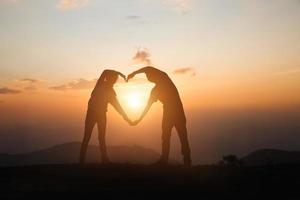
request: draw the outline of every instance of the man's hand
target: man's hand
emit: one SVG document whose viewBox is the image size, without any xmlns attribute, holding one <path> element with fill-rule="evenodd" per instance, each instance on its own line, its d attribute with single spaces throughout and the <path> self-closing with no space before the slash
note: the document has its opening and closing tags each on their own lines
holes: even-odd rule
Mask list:
<svg viewBox="0 0 300 200">
<path fill-rule="evenodd" d="M 130 125 L 133 126 L 135 126 L 142 120 L 138 119 L 140 120 L 131 121 Z"/>
<path fill-rule="evenodd" d="M 113 70 L 108 70 L 119 75 L 120 76 L 126 81 L 126 76 L 120 72 Z"/>
<path fill-rule="evenodd" d="M 126 76 L 124 74 L 120 73 L 119 75 L 126 81 L 127 81 Z"/>
<path fill-rule="evenodd" d="M 126 80 L 127 82 L 135 76 L 135 73 L 132 73 L 128 75 Z"/>
<path fill-rule="evenodd" d="M 136 126 L 138 122 L 136 121 L 138 120 L 132 121 L 129 119 L 125 119 L 128 123 L 130 126 Z"/>
<path fill-rule="evenodd" d="M 130 126 L 136 126 L 140 121 L 141 120 L 137 120 L 133 121 L 128 118 L 129 117 L 124 117 L 124 120 L 127 121 Z"/>
<path fill-rule="evenodd" d="M 134 122 L 130 120 L 129 122 L 128 120 L 128 122 L 130 126 L 135 126 Z"/>
</svg>

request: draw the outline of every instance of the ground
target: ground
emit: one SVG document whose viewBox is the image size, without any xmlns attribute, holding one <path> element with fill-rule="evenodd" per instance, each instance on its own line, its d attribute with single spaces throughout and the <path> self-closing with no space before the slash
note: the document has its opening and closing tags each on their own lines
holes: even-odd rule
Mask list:
<svg viewBox="0 0 300 200">
<path fill-rule="evenodd" d="M 155 199 L 163 197 L 168 198 L 184 198 L 203 199 L 219 198 L 244 199 L 265 198 L 300 199 L 300 165 L 289 165 L 254 167 L 214 166 L 194 166 L 189 168 L 178 165 L 167 166 L 147 165 L 121 164 L 114 164 L 104 165 L 90 164 L 83 166 L 75 164 L 71 165 L 47 165 L 15 167 L 0 168 L 0 190 L 1 194 L 0 199 L 24 199 L 29 197 L 43 199 L 51 199 L 61 197 L 73 198 L 98 196 L 100 198 L 108 198 Z"/>
</svg>

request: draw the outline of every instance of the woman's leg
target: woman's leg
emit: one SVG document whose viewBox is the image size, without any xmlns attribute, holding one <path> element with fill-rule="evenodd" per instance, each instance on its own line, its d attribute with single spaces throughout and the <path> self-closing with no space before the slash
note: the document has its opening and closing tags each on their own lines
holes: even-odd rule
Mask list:
<svg viewBox="0 0 300 200">
<path fill-rule="evenodd" d="M 81 146 L 80 152 L 79 163 L 83 164 L 85 162 L 85 158 L 88 145 L 93 129 L 94 125 L 95 125 L 96 121 L 91 112 L 91 111 L 88 110 L 85 122 L 85 127 L 83 140 Z"/>
<path fill-rule="evenodd" d="M 109 162 L 108 156 L 107 153 L 106 143 L 105 139 L 106 129 L 106 118 L 105 116 L 100 118 L 102 119 L 97 122 L 98 132 L 99 148 L 100 146 L 101 159 L 103 163 L 105 163 Z"/>
<path fill-rule="evenodd" d="M 161 163 L 167 163 L 169 158 L 170 146 L 171 133 L 173 126 L 168 120 L 163 120 L 162 125 L 162 152 L 160 160 Z"/>
<path fill-rule="evenodd" d="M 175 126 L 175 127 L 177 131 L 181 144 L 181 150 L 182 154 L 184 157 L 184 164 L 187 165 L 191 165 L 191 156 L 190 149 L 188 141 L 187 132 L 186 124 L 184 123 L 180 123 L 176 125 Z"/>
</svg>

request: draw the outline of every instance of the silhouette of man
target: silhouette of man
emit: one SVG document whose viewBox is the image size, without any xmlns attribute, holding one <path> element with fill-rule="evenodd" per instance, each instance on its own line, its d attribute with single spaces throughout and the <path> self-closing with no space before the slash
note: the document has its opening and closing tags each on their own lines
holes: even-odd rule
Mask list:
<svg viewBox="0 0 300 200">
<path fill-rule="evenodd" d="M 84 135 L 81 147 L 79 161 L 82 165 L 84 163 L 87 149 L 90 138 L 95 124 L 97 124 L 98 130 L 98 136 L 101 155 L 101 159 L 103 163 L 108 163 L 109 159 L 107 153 L 105 138 L 106 126 L 106 115 L 108 103 L 109 103 L 115 108 L 117 112 L 121 114 L 126 121 L 131 124 L 132 123 L 127 116 L 120 105 L 116 97 L 116 94 L 113 87 L 117 80 L 119 75 L 125 79 L 125 76 L 119 72 L 112 70 L 104 70 L 99 78 L 95 87 L 91 94 L 88 104 L 88 108 L 85 122 L 85 126 Z"/>
<path fill-rule="evenodd" d="M 172 81 L 166 73 L 153 67 L 148 66 L 140 69 L 132 73 L 127 77 L 127 81 L 132 78 L 137 74 L 141 73 L 145 73 L 148 80 L 151 82 L 155 83 L 155 87 L 152 89 L 150 97 L 146 106 L 140 118 L 132 123 L 135 125 L 138 124 L 148 112 L 152 104 L 158 100 L 163 104 L 162 134 L 162 153 L 158 163 L 165 164 L 168 162 L 169 153 L 170 149 L 170 143 L 171 131 L 173 127 L 175 127 L 179 136 L 181 143 L 181 151 L 183 156 L 183 160 L 185 165 L 191 165 L 191 160 L 190 149 L 187 136 L 186 119 L 182 103 L 178 92 L 176 87 Z"/>
</svg>

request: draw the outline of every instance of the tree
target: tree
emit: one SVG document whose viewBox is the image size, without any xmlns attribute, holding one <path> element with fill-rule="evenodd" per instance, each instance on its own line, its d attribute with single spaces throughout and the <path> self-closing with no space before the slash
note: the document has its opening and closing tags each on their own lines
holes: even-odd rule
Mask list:
<svg viewBox="0 0 300 200">
<path fill-rule="evenodd" d="M 223 156 L 222 161 L 221 159 L 220 163 L 224 163 L 225 165 L 232 166 L 242 166 L 243 164 L 242 160 L 238 159 L 239 158 L 235 155 L 230 154 L 230 155 Z"/>
</svg>

